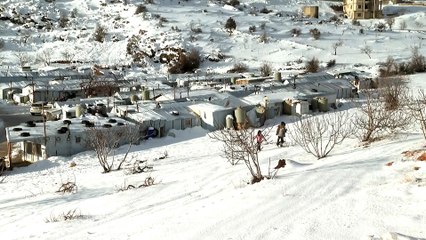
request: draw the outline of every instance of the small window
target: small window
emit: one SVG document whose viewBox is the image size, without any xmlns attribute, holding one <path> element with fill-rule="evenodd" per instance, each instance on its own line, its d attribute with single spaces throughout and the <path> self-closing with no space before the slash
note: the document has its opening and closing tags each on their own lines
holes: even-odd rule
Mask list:
<svg viewBox="0 0 426 240">
<path fill-rule="evenodd" d="M 205 111 L 204 113 L 203 116 L 204 114 L 204 119 L 206 119 L 207 118 L 206 113 Z"/>
<path fill-rule="evenodd" d="M 357 17 L 361 17 L 361 13 L 359 13 L 358 12 Z"/>
<path fill-rule="evenodd" d="M 78 143 L 82 142 L 81 141 L 81 137 L 80 136 L 76 136 L 75 138 L 75 142 Z"/>
<path fill-rule="evenodd" d="M 358 9 L 361 9 L 362 7 L 362 5 L 358 5 Z"/>
<path fill-rule="evenodd" d="M 192 119 L 185 119 L 185 123 L 184 121 L 185 127 L 191 127 L 192 123 Z"/>
</svg>

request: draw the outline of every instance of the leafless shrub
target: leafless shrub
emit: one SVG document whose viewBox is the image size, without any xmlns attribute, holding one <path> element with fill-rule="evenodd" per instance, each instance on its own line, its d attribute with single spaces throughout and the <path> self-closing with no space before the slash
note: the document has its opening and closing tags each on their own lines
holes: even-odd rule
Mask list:
<svg viewBox="0 0 426 240">
<path fill-rule="evenodd" d="M 107 34 L 107 30 L 106 27 L 102 26 L 99 24 L 98 23 L 95 29 L 95 31 L 93 35 L 93 36 L 95 40 L 95 41 L 102 42 L 100 43 L 104 42 L 105 38 Z"/>
<path fill-rule="evenodd" d="M 198 33 L 202 33 L 202 31 L 201 27 L 198 27 L 200 26 L 191 21 L 190 26 L 191 32 L 198 34 Z"/>
<path fill-rule="evenodd" d="M 311 154 L 320 159 L 326 157 L 334 148 L 338 144 L 353 134 L 353 126 L 351 122 L 351 115 L 346 111 L 341 112 L 336 112 L 315 117 L 301 117 L 292 124 L 288 131 L 288 136 L 290 140 L 296 143 L 303 148 L 306 152 Z"/>
<path fill-rule="evenodd" d="M 367 45 L 366 45 L 360 49 L 361 53 L 362 53 L 366 54 L 371 60 L 371 55 L 372 51 L 371 47 Z"/>
<path fill-rule="evenodd" d="M 311 36 L 316 40 L 317 40 L 319 39 L 321 34 L 319 30 L 316 28 L 312 29 L 310 31 Z"/>
<path fill-rule="evenodd" d="M 256 26 L 252 25 L 253 26 L 249 26 L 249 32 L 252 33 L 256 32 Z"/>
<path fill-rule="evenodd" d="M 262 43 L 267 43 L 268 41 L 268 36 L 266 32 L 264 32 L 260 35 L 259 40 L 259 42 Z"/>
<path fill-rule="evenodd" d="M 210 138 L 217 140 L 223 143 L 223 147 L 222 151 L 229 162 L 233 165 L 237 164 L 238 162 L 243 161 L 248 169 L 252 177 L 251 183 L 253 184 L 261 181 L 264 177 L 262 174 L 260 166 L 258 153 L 259 151 L 255 138 L 258 130 L 252 129 L 244 128 L 240 130 L 228 130 L 226 129 L 215 131 L 209 134 Z M 267 142 L 270 130 L 271 131 L 272 127 L 262 130 Z"/>
<path fill-rule="evenodd" d="M 66 182 L 65 184 L 64 182 L 56 192 L 61 193 L 76 193 L 78 189 L 78 188 L 75 182 Z"/>
<path fill-rule="evenodd" d="M 146 6 L 145 6 L 141 4 L 139 5 L 138 5 L 135 11 L 135 15 L 142 13 L 148 12 L 147 11 L 147 10 Z"/>
<path fill-rule="evenodd" d="M 126 172 L 129 174 L 137 174 L 150 171 L 154 168 L 153 167 L 148 165 L 147 162 L 147 160 L 133 160 L 135 157 L 134 155 L 132 158 L 133 162 L 133 164 L 131 168 Z"/>
<path fill-rule="evenodd" d="M 292 35 L 292 36 L 296 37 L 300 35 L 301 34 L 301 30 L 298 28 L 294 28 L 290 31 Z"/>
<path fill-rule="evenodd" d="M 48 223 L 65 221 L 69 221 L 79 219 L 86 218 L 86 216 L 82 215 L 80 210 L 76 209 L 71 209 L 73 210 L 69 210 L 58 215 L 53 215 L 53 214 L 48 218 L 45 219 L 45 222 Z"/>
<path fill-rule="evenodd" d="M 4 39 L 0 38 L 0 50 L 4 48 L 5 47 L 5 43 Z"/>
<path fill-rule="evenodd" d="M 248 70 L 248 66 L 246 64 L 242 63 L 236 63 L 236 65 L 235 63 L 231 69 L 226 72 L 230 73 L 240 73 L 247 72 Z"/>
<path fill-rule="evenodd" d="M 399 23 L 399 27 L 401 30 L 405 30 L 407 27 L 407 22 L 404 20 L 403 20 Z"/>
<path fill-rule="evenodd" d="M 417 46 L 412 48 L 412 54 L 410 60 L 410 66 L 414 72 L 424 72 L 426 69 L 426 61 L 424 56 L 419 52 L 419 48 Z"/>
<path fill-rule="evenodd" d="M 385 62 L 381 65 L 379 69 L 379 73 L 380 77 L 388 77 L 396 75 L 400 72 L 399 71 L 398 65 L 393 57 L 389 56 L 388 56 Z"/>
<path fill-rule="evenodd" d="M 29 54 L 24 52 L 19 51 L 14 54 L 16 58 L 18 58 L 21 67 L 27 66 L 32 60 L 32 58 Z"/>
<path fill-rule="evenodd" d="M 236 29 L 237 25 L 235 21 L 231 16 L 230 18 L 228 18 L 225 24 L 225 28 L 227 32 L 231 35 L 232 35 L 233 31 Z"/>
<path fill-rule="evenodd" d="M 259 12 L 264 14 L 268 14 L 272 12 L 272 10 L 270 10 L 265 7 L 263 7 Z"/>
<path fill-rule="evenodd" d="M 339 4 L 332 4 L 328 6 L 336 12 L 343 12 L 343 5 Z"/>
<path fill-rule="evenodd" d="M 67 27 L 69 22 L 69 19 L 67 14 L 65 13 L 67 12 L 61 12 L 58 22 L 60 27 L 63 28 Z"/>
<path fill-rule="evenodd" d="M 418 90 L 418 92 L 417 96 L 411 98 L 411 100 L 408 106 L 414 118 L 420 125 L 420 127 L 422 131 L 424 139 L 426 140 L 426 95 L 424 91 L 425 90 Z"/>
<path fill-rule="evenodd" d="M 76 18 L 78 14 L 78 10 L 79 9 L 76 8 L 72 9 L 70 16 L 72 18 Z"/>
<path fill-rule="evenodd" d="M 361 26 L 361 24 L 359 20 L 353 19 L 352 21 L 352 25 L 357 26 Z"/>
<path fill-rule="evenodd" d="M 54 52 L 55 51 L 51 48 L 46 48 L 37 53 L 37 58 L 36 56 L 37 61 L 44 63 L 46 66 L 50 66 L 52 59 L 51 59 Z"/>
<path fill-rule="evenodd" d="M 199 51 L 196 49 L 192 49 L 189 53 L 181 52 L 179 54 L 178 60 L 171 63 L 169 67 L 168 72 L 173 74 L 180 73 L 194 72 L 200 65 L 201 63 L 201 57 Z"/>
<path fill-rule="evenodd" d="M 343 45 L 343 41 L 341 39 L 337 41 L 332 44 L 332 47 L 334 51 L 334 55 L 338 54 L 337 53 L 337 48 L 342 46 Z"/>
<path fill-rule="evenodd" d="M 240 5 L 240 2 L 237 0 L 231 0 L 227 2 L 227 4 L 232 6 L 235 7 Z"/>
<path fill-rule="evenodd" d="M 332 59 L 328 61 L 326 65 L 327 68 L 331 68 L 331 67 L 335 66 L 336 62 L 336 60 L 334 59 Z"/>
<path fill-rule="evenodd" d="M 155 185 L 155 179 L 153 177 L 149 176 L 147 177 L 146 177 L 143 183 L 139 185 L 127 184 L 126 183 L 117 190 L 119 191 L 124 191 L 132 189 L 139 188 L 147 187 Z"/>
<path fill-rule="evenodd" d="M 266 77 L 271 75 L 272 73 L 272 67 L 270 63 L 263 63 L 259 69 L 259 70 L 261 74 L 261 76 Z"/>
<path fill-rule="evenodd" d="M 61 51 L 61 54 L 64 59 L 64 62 L 68 63 L 72 63 L 73 62 L 75 57 L 77 54 L 77 53 L 70 49 L 63 49 L 65 50 Z"/>
<path fill-rule="evenodd" d="M 386 24 L 384 22 L 380 22 L 376 24 L 375 29 L 377 31 L 381 32 L 385 31 L 386 27 Z"/>
<path fill-rule="evenodd" d="M 305 65 L 306 72 L 308 72 L 315 73 L 319 71 L 319 60 L 315 57 L 311 58 L 313 59 L 307 61 Z"/>
<path fill-rule="evenodd" d="M 358 134 L 362 142 L 370 142 L 379 139 L 388 133 L 407 128 L 412 121 L 412 116 L 408 112 L 408 108 L 406 104 L 408 102 L 407 89 L 404 85 L 401 79 L 394 78 L 394 79 L 386 81 L 382 79 L 382 83 L 378 84 L 379 89 L 373 89 L 363 92 L 363 96 L 365 101 L 360 107 L 360 112 L 354 119 L 354 123 L 356 127 L 360 132 Z M 385 101 L 390 101 L 389 103 Z"/>
<path fill-rule="evenodd" d="M 386 17 L 386 22 L 389 27 L 389 28 L 392 32 L 392 26 L 393 26 L 395 22 L 395 18 L 393 17 L 388 17 L 387 19 Z"/>
<path fill-rule="evenodd" d="M 127 159 L 128 154 L 133 145 L 139 141 L 139 130 L 138 126 L 130 125 L 123 125 L 123 126 L 112 128 L 108 128 L 99 126 L 95 127 L 88 127 L 88 130 L 86 130 L 86 137 L 87 135 L 86 143 L 87 147 L 94 150 L 97 156 L 100 165 L 103 169 L 105 173 L 112 171 L 114 167 L 115 157 L 115 150 L 119 145 L 124 143 L 128 145 L 126 152 L 122 159 L 118 161 L 118 165 L 115 170 L 120 170 L 122 165 Z"/>
</svg>

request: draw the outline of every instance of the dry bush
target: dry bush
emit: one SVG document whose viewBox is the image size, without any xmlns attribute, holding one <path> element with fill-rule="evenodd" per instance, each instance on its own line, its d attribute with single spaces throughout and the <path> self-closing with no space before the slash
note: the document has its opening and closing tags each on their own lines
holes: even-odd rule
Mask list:
<svg viewBox="0 0 426 240">
<path fill-rule="evenodd" d="M 371 55 L 372 51 L 371 47 L 367 45 L 366 45 L 360 49 L 361 53 L 362 53 L 366 54 L 371 60 Z"/>
<path fill-rule="evenodd" d="M 267 43 L 268 41 L 268 36 L 266 32 L 264 32 L 260 35 L 259 40 L 259 42 L 262 43 Z"/>
<path fill-rule="evenodd" d="M 270 63 L 263 63 L 259 69 L 259 70 L 261 74 L 261 76 L 266 77 L 271 75 L 272 73 L 272 67 Z"/>
<path fill-rule="evenodd" d="M 386 24 L 383 22 L 378 22 L 380 23 L 376 24 L 375 29 L 377 31 L 382 32 L 386 30 Z"/>
<path fill-rule="evenodd" d="M 146 5 L 145 7 L 143 4 L 139 4 L 141 5 L 138 5 L 135 11 L 135 15 L 142 13 L 148 12 L 147 11 Z"/>
<path fill-rule="evenodd" d="M 409 112 L 409 109 L 406 103 L 408 103 L 408 91 L 406 87 L 398 84 L 394 86 L 396 80 L 387 83 L 387 86 L 383 87 L 383 84 L 378 83 L 381 88 L 361 92 L 365 101 L 359 106 L 360 112 L 354 119 L 354 123 L 357 129 L 359 130 L 358 135 L 361 141 L 366 142 L 371 142 L 383 138 L 386 134 L 396 132 L 396 131 L 406 129 L 412 122 L 412 116 Z M 385 99 L 391 99 L 392 103 L 387 103 Z"/>
<path fill-rule="evenodd" d="M 393 17 L 388 17 L 387 19 L 386 17 L 386 22 L 389 27 L 390 30 L 392 30 L 392 26 L 393 26 L 395 22 L 395 18 Z"/>
<path fill-rule="evenodd" d="M 264 177 L 262 174 L 260 166 L 258 153 L 259 151 L 255 138 L 257 131 L 256 129 L 250 129 L 245 128 L 238 130 L 232 130 L 224 129 L 216 131 L 209 133 L 209 137 L 213 139 L 217 140 L 223 143 L 223 147 L 222 151 L 226 159 L 233 165 L 237 164 L 238 162 L 242 161 L 244 162 L 252 177 L 251 182 L 253 184 L 261 181 Z M 266 139 L 265 142 L 268 142 L 269 134 L 272 128 L 272 126 L 263 130 L 262 132 Z"/>
<path fill-rule="evenodd" d="M 313 57 L 312 59 L 307 61 L 305 65 L 306 72 L 308 72 L 315 73 L 319 71 L 319 60 L 317 58 Z"/>
<path fill-rule="evenodd" d="M 66 182 L 65 184 L 64 182 L 56 192 L 61 193 L 76 193 L 78 189 L 78 188 L 75 182 Z"/>
<path fill-rule="evenodd" d="M 337 48 L 343 45 L 343 41 L 341 39 L 337 41 L 332 44 L 332 48 L 334 49 L 334 55 L 337 55 Z"/>
<path fill-rule="evenodd" d="M 352 25 L 357 26 L 361 26 L 361 24 L 359 20 L 353 19 L 352 21 Z"/>
<path fill-rule="evenodd" d="M 142 188 L 152 186 L 156 184 L 155 179 L 153 177 L 149 176 L 147 177 L 146 177 L 143 183 L 139 185 L 128 184 L 124 183 L 124 185 L 119 188 L 118 189 L 119 192 L 137 188 Z"/>
<path fill-rule="evenodd" d="M 173 74 L 182 73 L 194 72 L 200 65 L 201 63 L 201 57 L 199 51 L 195 49 L 193 49 L 188 53 L 186 53 L 182 51 L 179 53 L 178 60 L 171 63 L 169 67 L 168 72 Z"/>
<path fill-rule="evenodd" d="M 65 12 L 61 12 L 58 22 L 60 27 L 63 28 L 67 27 L 68 26 L 69 20 L 68 16 Z"/>
<path fill-rule="evenodd" d="M 424 91 L 425 90 L 418 90 L 418 94 L 417 95 L 410 98 L 410 103 L 408 104 L 408 108 L 409 108 L 414 118 L 419 124 L 423 134 L 424 139 L 426 140 L 426 95 Z"/>
<path fill-rule="evenodd" d="M 90 149 L 94 150 L 98 159 L 100 165 L 103 169 L 105 174 L 113 170 L 114 170 L 115 156 L 115 150 L 120 144 L 124 143 L 128 144 L 127 149 L 122 159 L 118 160 L 118 166 L 116 166 L 115 170 L 120 170 L 122 165 L 127 159 L 128 154 L 133 145 L 138 142 L 140 137 L 139 132 L 139 127 L 136 125 L 123 125 L 123 126 L 111 128 L 97 127 L 88 127 L 88 130 L 86 130 L 86 146 Z"/>
<path fill-rule="evenodd" d="M 407 27 L 407 22 L 404 20 L 400 22 L 399 27 L 401 30 L 405 30 Z"/>
<path fill-rule="evenodd" d="M 226 22 L 224 28 L 225 26 L 226 31 L 231 35 L 235 29 L 236 29 L 237 25 L 235 21 L 231 16 L 230 18 L 228 18 Z"/>
<path fill-rule="evenodd" d="M 198 27 L 200 26 L 191 21 L 190 26 L 191 33 L 192 32 L 198 34 L 198 33 L 202 33 L 202 31 L 201 27 Z"/>
<path fill-rule="evenodd" d="M 310 31 L 311 36 L 316 40 L 318 40 L 320 38 L 321 32 L 316 28 L 312 29 Z"/>
<path fill-rule="evenodd" d="M 236 65 L 235 63 L 231 69 L 226 72 L 230 73 L 240 73 L 247 72 L 248 70 L 248 66 L 246 64 L 242 63 L 236 63 Z"/>
<path fill-rule="evenodd" d="M 264 14 L 268 14 L 272 12 L 272 10 L 270 10 L 265 7 L 263 7 L 259 12 Z"/>
<path fill-rule="evenodd" d="M 334 59 L 332 59 L 328 61 L 326 65 L 327 68 L 331 68 L 331 67 L 335 66 L 336 62 L 336 60 Z"/>
<path fill-rule="evenodd" d="M 52 215 L 48 218 L 45 219 L 45 222 L 48 223 L 66 221 L 70 221 L 72 220 L 85 218 L 87 217 L 82 214 L 81 215 L 81 211 L 77 209 L 72 209 L 74 210 L 69 210 L 58 215 Z"/>
<path fill-rule="evenodd" d="M 399 69 L 398 65 L 393 57 L 389 56 L 388 56 L 385 62 L 380 66 L 379 71 L 379 76 L 382 77 L 388 77 L 393 76 L 399 74 Z"/>
<path fill-rule="evenodd" d="M 337 4 L 332 4 L 328 6 L 336 12 L 343 12 L 343 5 Z"/>
<path fill-rule="evenodd" d="M 425 57 L 421 54 L 419 52 L 419 48 L 417 47 L 413 47 L 412 50 L 412 54 L 410 60 L 410 66 L 413 72 L 425 72 L 426 68 L 426 62 Z"/>
<path fill-rule="evenodd" d="M 252 25 L 253 26 L 249 26 L 249 32 L 252 33 L 256 32 L 256 26 Z"/>
<path fill-rule="evenodd" d="M 94 32 L 93 36 L 95 40 L 95 41 L 102 42 L 100 43 L 104 42 L 105 38 L 107 34 L 107 28 L 103 26 L 102 26 L 99 24 L 97 24 Z"/>
<path fill-rule="evenodd" d="M 290 31 L 292 35 L 293 36 L 297 37 L 298 36 L 301 34 L 301 30 L 298 28 L 292 28 L 294 29 L 290 29 L 292 30 Z"/>
<path fill-rule="evenodd" d="M 354 131 L 353 125 L 351 121 L 352 116 L 346 111 L 342 112 L 336 112 L 316 117 L 301 117 L 295 120 L 291 127 L 288 130 L 288 138 L 303 148 L 306 152 L 311 154 L 320 159 L 325 157 L 333 150 L 336 145 L 341 143 L 344 140 L 352 135 Z"/>
<path fill-rule="evenodd" d="M 227 4 L 232 6 L 235 7 L 240 5 L 240 2 L 237 0 L 231 0 L 227 2 Z"/>
<path fill-rule="evenodd" d="M 51 48 L 46 48 L 37 53 L 36 60 L 43 63 L 47 66 L 51 66 L 50 65 L 52 61 L 52 55 L 54 54 L 54 50 Z"/>
</svg>

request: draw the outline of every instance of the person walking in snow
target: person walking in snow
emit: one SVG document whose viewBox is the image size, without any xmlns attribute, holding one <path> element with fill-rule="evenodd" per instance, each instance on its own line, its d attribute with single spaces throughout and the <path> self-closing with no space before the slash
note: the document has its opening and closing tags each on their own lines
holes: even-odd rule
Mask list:
<svg viewBox="0 0 426 240">
<path fill-rule="evenodd" d="M 264 140 L 266 140 L 266 139 L 262 133 L 262 132 L 263 131 L 259 130 L 255 138 L 256 138 L 257 150 L 260 151 L 261 151 L 261 145 Z"/>
<path fill-rule="evenodd" d="M 284 142 L 284 139 L 286 131 L 286 126 L 285 122 L 282 122 L 278 125 L 276 134 L 277 136 L 277 141 L 276 145 L 280 147 L 282 147 Z"/>
</svg>

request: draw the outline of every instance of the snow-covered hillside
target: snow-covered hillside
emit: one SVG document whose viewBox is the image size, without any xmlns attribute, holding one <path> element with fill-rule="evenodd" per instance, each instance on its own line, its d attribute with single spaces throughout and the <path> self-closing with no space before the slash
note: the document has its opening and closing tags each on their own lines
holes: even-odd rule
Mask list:
<svg viewBox="0 0 426 240">
<path fill-rule="evenodd" d="M 338 3 L 312 0 L 296 1 L 243 1 L 236 7 L 221 4 L 217 1 L 176 1 L 154 1 L 154 4 L 142 4 L 146 7 L 137 11 L 141 1 L 85 1 L 81 0 L 67 1 L 27 1 L 9 0 L 1 2 L 0 27 L 4 44 L 1 52 L 3 67 L 16 68 L 22 63 L 36 68 L 45 66 L 47 62 L 54 66 L 68 66 L 54 63 L 71 61 L 75 65 L 131 65 L 142 66 L 140 70 L 153 74 L 167 74 L 168 64 L 162 64 L 165 54 L 177 54 L 173 49 L 198 50 L 204 60 L 199 68 L 204 71 L 223 72 L 229 70 L 235 62 L 249 65 L 251 71 L 257 71 L 260 65 L 266 62 L 271 64 L 275 70 L 291 69 L 295 65 L 295 61 L 305 61 L 313 57 L 325 62 L 335 59 L 339 68 L 364 65 L 364 70 L 375 72 L 374 66 L 390 55 L 398 59 L 406 59 L 410 54 L 412 47 L 421 45 L 425 37 L 425 13 L 419 8 L 411 14 L 397 16 L 392 31 L 379 32 L 375 31 L 375 24 L 381 20 L 360 20 L 361 26 L 354 26 L 348 18 L 339 23 L 330 19 L 337 14 L 329 6 Z M 301 8 L 306 5 L 319 5 L 320 19 L 301 18 Z M 136 49 L 143 55 L 151 55 L 135 62 L 128 48 L 128 44 L 132 37 L 136 38 Z M 236 30 L 230 35 L 224 28 L 226 22 L 231 16 L 236 22 Z M 95 40 L 94 33 L 98 25 L 105 28 L 105 39 L 101 42 Z M 359 50 L 366 45 L 373 49 L 370 59 Z M 322 33 L 317 41 L 308 32 L 315 27 Z M 343 43 L 335 56 L 331 44 L 341 40 Z M 297 36 L 291 33 L 292 29 L 300 29 L 301 34 Z M 404 31 L 399 29 L 402 21 L 406 22 Z M 207 60 L 219 57 L 220 62 L 214 62 Z M 260 42 L 261 37 L 266 35 L 266 42 Z M 396 6 L 391 6 L 389 11 L 393 12 Z M 270 13 L 261 13 L 265 8 Z M 360 34 L 362 28 L 364 33 Z"/>
</svg>

